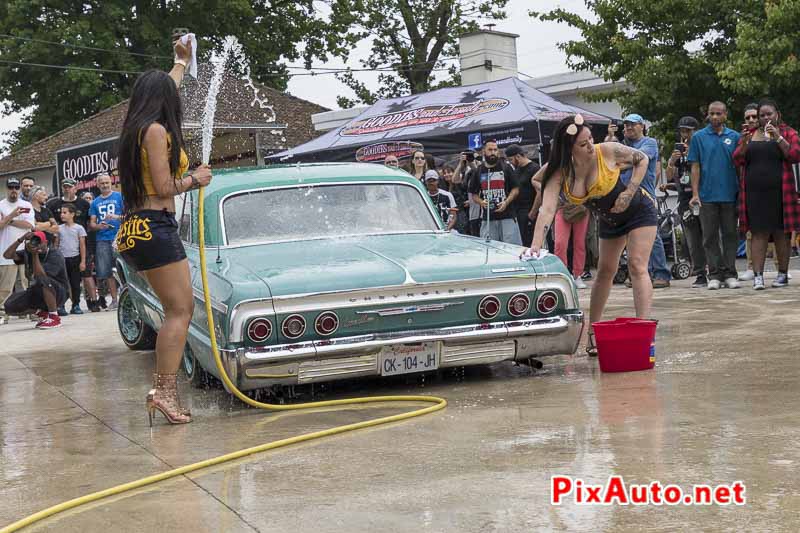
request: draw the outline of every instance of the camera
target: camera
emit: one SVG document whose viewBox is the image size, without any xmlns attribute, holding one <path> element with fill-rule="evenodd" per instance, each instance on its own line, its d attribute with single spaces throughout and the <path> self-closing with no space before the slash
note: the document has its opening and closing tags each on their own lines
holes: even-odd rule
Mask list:
<svg viewBox="0 0 800 533">
<path fill-rule="evenodd" d="M 37 247 L 41 245 L 42 241 L 40 237 L 36 235 L 32 235 L 28 241 L 32 246 Z"/>
<path fill-rule="evenodd" d="M 685 145 L 682 143 L 675 143 L 674 146 L 674 150 L 678 151 L 682 153 L 685 151 Z"/>
<path fill-rule="evenodd" d="M 470 151 L 466 151 L 461 153 L 466 156 L 466 161 L 471 162 L 473 162 L 475 160 L 475 156 L 474 152 Z"/>
</svg>

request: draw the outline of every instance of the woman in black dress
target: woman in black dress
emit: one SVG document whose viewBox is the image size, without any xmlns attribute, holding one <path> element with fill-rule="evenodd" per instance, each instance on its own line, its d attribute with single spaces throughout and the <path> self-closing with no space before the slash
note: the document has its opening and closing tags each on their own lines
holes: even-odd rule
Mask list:
<svg viewBox="0 0 800 533">
<path fill-rule="evenodd" d="M 744 168 L 740 185 L 740 203 L 739 207 L 740 231 L 752 233 L 752 255 L 754 275 L 754 289 L 762 291 L 765 287 L 763 272 L 767 248 L 770 237 L 774 240 L 778 261 L 778 275 L 771 285 L 775 288 L 788 285 L 788 269 L 791 232 L 800 230 L 800 209 L 791 165 L 800 161 L 800 144 L 796 131 L 783 123 L 776 104 L 770 100 L 763 100 L 758 104 L 759 127 L 742 136 L 734 155 L 734 162 Z"/>
</svg>

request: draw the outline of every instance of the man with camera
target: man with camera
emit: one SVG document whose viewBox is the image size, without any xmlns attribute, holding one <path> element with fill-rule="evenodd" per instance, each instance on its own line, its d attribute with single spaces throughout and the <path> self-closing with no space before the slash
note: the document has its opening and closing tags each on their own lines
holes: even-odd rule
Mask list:
<svg viewBox="0 0 800 533">
<path fill-rule="evenodd" d="M 686 116 L 679 119 L 678 126 L 681 142 L 675 144 L 671 157 L 668 161 L 666 173 L 667 182 L 661 186 L 662 190 L 670 189 L 678 191 L 678 212 L 681 217 L 684 232 L 693 269 L 693 275 L 697 277 L 691 287 L 695 288 L 707 287 L 706 262 L 705 251 L 703 247 L 702 232 L 699 216 L 699 209 L 693 209 L 690 203 L 692 196 L 691 173 L 691 166 L 687 158 L 689 144 L 694 133 L 699 128 L 699 123 L 694 117 Z"/>
<path fill-rule="evenodd" d="M 7 195 L 0 203 L 0 250 L 4 250 L 13 243 L 20 237 L 35 228 L 35 216 L 31 204 L 20 197 L 21 184 L 19 179 L 12 177 L 6 181 Z M 28 286 L 22 269 L 11 260 L 0 257 L 0 305 L 13 292 L 15 283 L 18 277 L 22 280 L 23 288 Z M 0 318 L 0 324 L 4 324 L 8 318 L 4 313 Z"/>
<path fill-rule="evenodd" d="M 57 312 L 58 307 L 63 305 L 67 298 L 69 284 L 64 258 L 57 249 L 49 247 L 46 236 L 42 231 L 26 233 L 10 244 L 3 253 L 3 258 L 23 266 L 30 285 L 27 289 L 13 294 L 4 302 L 4 310 L 7 315 L 26 315 L 34 312 L 40 319 L 35 328 L 40 329 L 53 329 L 61 326 L 61 320 Z"/>
<path fill-rule="evenodd" d="M 646 128 L 643 117 L 638 114 L 632 113 L 623 118 L 624 144 L 645 153 L 649 159 L 649 164 L 646 175 L 641 184 L 643 191 L 649 195 L 655 204 L 656 198 L 657 167 L 659 160 L 659 148 L 656 140 L 646 135 Z M 670 287 L 671 274 L 668 268 L 663 242 L 657 230 L 653 247 L 651 251 L 648 268 L 652 281 L 652 286 L 656 289 Z M 620 179 L 627 184 L 632 175 L 632 170 L 625 170 L 620 175 Z"/>
</svg>

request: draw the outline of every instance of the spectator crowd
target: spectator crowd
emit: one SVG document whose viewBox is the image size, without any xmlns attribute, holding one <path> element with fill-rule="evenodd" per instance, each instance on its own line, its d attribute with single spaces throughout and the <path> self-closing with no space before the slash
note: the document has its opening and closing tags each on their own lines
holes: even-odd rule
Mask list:
<svg viewBox="0 0 800 533">
<path fill-rule="evenodd" d="M 112 275 L 113 261 L 112 244 L 120 225 L 123 211 L 122 195 L 113 189 L 111 176 L 101 173 L 97 178 L 99 194 L 96 198 L 87 191 L 78 196 L 76 182 L 68 178 L 61 181 L 62 195 L 50 197 L 45 187 L 37 184 L 33 178 L 9 178 L 6 182 L 6 196 L 0 203 L 0 303 L 4 304 L 0 317 L 0 325 L 7 323 L 13 316 L 34 320 L 38 329 L 60 328 L 62 316 L 83 314 L 81 303 L 82 294 L 88 311 L 95 312 L 117 308 L 117 287 Z M 110 304 L 105 295 L 111 295 Z"/>
<path fill-rule="evenodd" d="M 742 281 L 752 281 L 754 290 L 766 289 L 764 274 L 766 259 L 771 253 L 777 273 L 770 284 L 775 288 L 788 286 L 790 256 L 797 256 L 800 225 L 800 182 L 793 169 L 800 160 L 800 140 L 796 131 L 783 122 L 777 103 L 769 99 L 746 106 L 740 129 L 728 128 L 728 107 L 720 101 L 709 104 L 704 128 L 695 117 L 685 116 L 676 124 L 677 140 L 670 153 L 662 181 L 659 143 L 647 134 L 647 121 L 635 112 L 623 117 L 621 134 L 617 125 L 609 124 L 604 142 L 620 142 L 647 154 L 650 163 L 640 187 L 652 201 L 671 190 L 677 194 L 677 223 L 681 227 L 681 252 L 671 254 L 676 262 L 679 254 L 691 264 L 692 288 L 737 289 Z M 13 316 L 34 318 L 38 329 L 58 328 L 64 315 L 82 315 L 81 298 L 90 312 L 117 308 L 117 288 L 113 276 L 113 244 L 123 216 L 123 201 L 107 173 L 95 177 L 100 194 L 78 193 L 76 181 L 64 178 L 60 196 L 52 196 L 31 177 L 7 179 L 5 198 L 0 201 L 0 325 Z M 461 152 L 451 163 L 438 164 L 435 157 L 420 150 L 413 153 L 405 170 L 422 183 L 449 231 L 530 247 L 541 198 L 539 147 L 524 148 L 514 143 L 501 150 L 495 139 L 486 140 L 481 150 Z M 578 288 L 585 288 L 598 255 L 597 220 L 584 206 L 561 202 L 548 238 L 548 247 L 569 267 Z M 672 277 L 663 238 L 676 238 L 661 231 L 671 215 L 664 202 L 648 267 L 653 288 L 668 288 Z M 746 239 L 747 270 L 739 274 L 735 265 L 741 237 Z M 385 166 L 400 169 L 401 161 L 393 154 L 384 159 Z M 630 170 L 619 175 L 624 183 L 631 179 Z"/>
<path fill-rule="evenodd" d="M 647 121 L 636 112 L 624 116 L 621 129 L 615 124 L 609 125 L 604 142 L 620 142 L 646 154 L 650 162 L 641 188 L 654 203 L 661 196 L 659 225 L 648 266 L 653 288 L 668 288 L 673 277 L 664 240 L 677 238 L 668 228 L 680 227 L 680 247 L 675 243 L 672 261 L 684 260 L 691 264 L 692 288 L 739 289 L 741 281 L 752 281 L 754 290 L 765 290 L 764 272 L 766 256 L 772 255 L 777 273 L 770 286 L 777 288 L 789 284 L 789 259 L 798 255 L 800 228 L 800 183 L 793 166 L 800 162 L 800 148 L 796 131 L 783 122 L 777 103 L 768 99 L 746 106 L 741 128 L 728 128 L 728 107 L 720 101 L 709 104 L 704 128 L 696 117 L 685 116 L 676 124 L 677 140 L 666 162 L 666 171 L 662 174 L 659 141 L 647 135 Z M 501 150 L 496 140 L 488 139 L 480 151 L 464 151 L 451 163 L 437 164 L 436 158 L 420 150 L 413 153 L 405 170 L 424 183 L 447 228 L 473 236 L 530 246 L 539 206 L 541 189 L 536 176 L 540 169 L 538 147 L 527 150 L 515 143 Z M 577 288 L 584 288 L 598 257 L 597 219 L 584 206 L 561 202 L 548 238 L 548 246 L 572 272 Z M 747 271 L 737 272 L 736 261 L 740 240 L 746 236 Z M 663 200 L 672 190 L 677 196 L 676 216 Z M 401 163 L 394 154 L 384 160 L 386 167 L 401 168 Z M 627 184 L 632 173 L 629 169 L 619 177 Z"/>
</svg>

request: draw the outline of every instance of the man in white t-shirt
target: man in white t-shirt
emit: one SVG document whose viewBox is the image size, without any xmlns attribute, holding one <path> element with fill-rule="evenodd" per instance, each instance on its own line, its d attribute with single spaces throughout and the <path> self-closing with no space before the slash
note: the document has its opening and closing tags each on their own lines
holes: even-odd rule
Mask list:
<svg viewBox="0 0 800 533">
<path fill-rule="evenodd" d="M 7 179 L 6 186 L 7 190 L 6 198 L 0 201 L 0 251 L 8 248 L 13 242 L 35 228 L 35 216 L 31 204 L 20 197 L 20 191 L 21 185 L 19 179 L 11 177 Z M 24 265 L 16 265 L 13 260 L 6 259 L 0 255 L 0 309 L 2 304 L 13 291 L 15 283 L 18 277 L 22 280 L 23 287 L 27 288 L 27 279 L 24 273 Z M 0 324 L 7 323 L 8 317 L 1 313 L 0 318 Z"/>
</svg>

